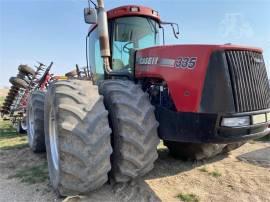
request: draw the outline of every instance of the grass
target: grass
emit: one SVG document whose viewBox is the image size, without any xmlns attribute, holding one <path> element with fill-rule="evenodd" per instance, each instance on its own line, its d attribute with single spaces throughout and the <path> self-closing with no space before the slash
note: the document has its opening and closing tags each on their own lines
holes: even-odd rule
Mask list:
<svg viewBox="0 0 270 202">
<path fill-rule="evenodd" d="M 181 193 L 177 195 L 176 198 L 177 198 L 184 202 L 199 202 L 199 198 L 194 194 L 187 194 Z"/>
<path fill-rule="evenodd" d="M 0 97 L 0 107 L 4 101 L 5 97 Z"/>
<path fill-rule="evenodd" d="M 0 150 L 18 149 L 22 148 L 27 147 L 27 140 L 26 136 L 22 134 L 18 134 L 17 132 L 12 126 L 10 121 L 1 119 L 0 117 Z M 15 174 L 8 177 L 9 179 L 12 178 L 18 178 L 21 182 L 29 184 L 41 183 L 47 180 L 48 178 L 48 174 L 47 163 L 43 163 L 43 164 L 33 166 L 18 170 Z M 0 97 L 0 105 L 1 105 L 4 99 L 3 97 Z"/>
<path fill-rule="evenodd" d="M 210 175 L 217 178 L 218 177 L 222 176 L 222 174 L 216 170 L 215 171 L 209 172 L 209 176 Z"/>
<path fill-rule="evenodd" d="M 23 148 L 27 146 L 27 139 L 25 135 L 18 134 L 11 124 L 10 121 L 6 121 L 0 118 L 0 149 L 3 150 L 14 149 L 18 149 Z"/>
<path fill-rule="evenodd" d="M 206 167 L 203 167 L 198 169 L 202 172 L 207 172 L 208 174 L 208 171 Z"/>
<path fill-rule="evenodd" d="M 199 168 L 199 171 L 204 172 L 211 176 L 216 177 L 216 178 L 222 176 L 222 175 L 218 170 L 210 171 L 205 167 L 201 167 L 203 168 Z"/>
<path fill-rule="evenodd" d="M 167 147 L 163 144 L 163 140 L 162 142 L 161 140 L 157 147 L 157 149 L 165 149 Z"/>
<path fill-rule="evenodd" d="M 9 179 L 14 178 L 18 178 L 21 182 L 29 184 L 32 184 L 41 183 L 47 180 L 48 178 L 48 174 L 47 163 L 44 163 L 40 165 L 37 165 L 19 170 L 20 171 L 17 171 L 15 175 L 12 175 L 8 177 Z"/>
<path fill-rule="evenodd" d="M 27 140 L 26 136 L 19 134 L 16 131 L 12 126 L 9 120 L 3 120 L 1 117 L 0 119 L 0 149 L 3 150 L 14 149 L 18 149 L 23 148 L 27 146 Z M 4 97 L 0 97 L 0 106 L 3 101 L 4 99 Z"/>
<path fill-rule="evenodd" d="M 258 139 L 258 141 L 270 141 L 270 134 L 268 135 L 267 135 L 263 137 Z"/>
</svg>

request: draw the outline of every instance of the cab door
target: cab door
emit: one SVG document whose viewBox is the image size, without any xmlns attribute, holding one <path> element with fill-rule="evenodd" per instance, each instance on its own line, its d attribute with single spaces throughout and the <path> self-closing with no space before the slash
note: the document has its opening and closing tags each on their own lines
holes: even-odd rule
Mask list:
<svg viewBox="0 0 270 202">
<path fill-rule="evenodd" d="M 89 39 L 89 64 L 91 72 L 93 76 L 93 81 L 95 84 L 98 80 L 102 80 L 104 79 L 104 75 L 103 62 L 100 52 L 100 46 L 97 26 L 95 29 L 90 32 Z"/>
</svg>

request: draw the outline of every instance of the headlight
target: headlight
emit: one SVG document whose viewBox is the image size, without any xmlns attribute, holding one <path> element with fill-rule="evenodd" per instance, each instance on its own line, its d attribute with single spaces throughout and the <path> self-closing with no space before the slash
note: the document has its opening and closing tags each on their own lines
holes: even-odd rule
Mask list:
<svg viewBox="0 0 270 202">
<path fill-rule="evenodd" d="M 250 117 L 248 116 L 243 116 L 245 117 L 240 117 L 224 118 L 222 119 L 221 126 L 230 127 L 235 127 L 246 126 L 250 125 Z"/>
<path fill-rule="evenodd" d="M 258 124 L 267 122 L 266 118 L 266 114 L 255 114 L 257 115 L 253 115 L 252 118 L 252 123 L 254 124 Z"/>
<path fill-rule="evenodd" d="M 267 113 L 267 122 L 269 122 L 270 120 L 270 113 Z"/>
</svg>

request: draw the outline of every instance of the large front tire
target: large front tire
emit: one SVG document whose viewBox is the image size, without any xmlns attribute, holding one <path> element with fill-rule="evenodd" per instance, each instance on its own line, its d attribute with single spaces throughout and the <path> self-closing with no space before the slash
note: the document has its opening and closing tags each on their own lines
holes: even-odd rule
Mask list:
<svg viewBox="0 0 270 202">
<path fill-rule="evenodd" d="M 29 145 L 33 152 L 38 153 L 45 152 L 45 146 L 44 125 L 44 107 L 45 93 L 41 91 L 34 91 L 30 96 L 27 108 L 27 117 L 26 115 L 27 121 L 27 129 L 28 141 Z"/>
<path fill-rule="evenodd" d="M 154 113 L 154 108 L 150 103 L 148 95 L 142 91 L 139 85 L 135 85 L 132 81 L 116 80 L 107 80 L 100 84 L 100 91 L 104 96 L 105 105 L 109 112 L 109 116 L 113 133 L 113 137 L 112 141 L 113 145 L 112 166 L 112 177 L 117 182 L 125 182 L 144 175 L 153 169 L 155 160 L 158 158 L 157 150 L 157 146 L 159 143 L 159 139 L 157 133 L 158 122 L 156 121 Z"/>
<path fill-rule="evenodd" d="M 80 194 L 85 194 L 102 186 L 108 179 L 108 173 L 111 169 L 110 160 L 110 156 L 112 152 L 110 141 L 111 130 L 108 121 L 108 113 L 105 109 L 103 102 L 103 97 L 99 95 L 97 87 L 92 85 L 90 81 L 72 80 L 60 81 L 51 84 L 46 97 L 45 108 L 46 113 L 45 118 L 45 134 L 48 164 L 50 179 L 53 187 L 60 195 L 64 196 Z"/>
</svg>

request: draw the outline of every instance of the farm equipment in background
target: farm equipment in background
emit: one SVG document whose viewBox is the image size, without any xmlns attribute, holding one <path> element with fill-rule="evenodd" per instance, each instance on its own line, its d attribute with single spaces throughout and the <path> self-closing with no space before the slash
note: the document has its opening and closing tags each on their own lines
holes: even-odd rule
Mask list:
<svg viewBox="0 0 270 202">
<path fill-rule="evenodd" d="M 50 83 L 54 81 L 61 81 L 74 78 L 79 79 L 90 79 L 91 77 L 90 73 L 88 68 L 80 68 L 76 64 L 76 69 L 68 73 L 64 76 L 56 76 L 50 73 L 51 68 L 53 64 L 53 61 L 47 66 L 42 63 L 38 62 L 38 65 L 34 69 L 26 65 L 19 65 L 18 69 L 18 73 L 16 77 L 11 77 L 9 80 L 12 85 L 7 95 L 1 108 L 1 116 L 9 119 L 17 130 L 18 133 L 27 133 L 29 146 L 34 153 L 45 152 L 44 121 L 44 106 L 45 94 Z"/>
<path fill-rule="evenodd" d="M 200 160 L 231 151 L 249 140 L 265 136 L 269 133 L 270 111 L 270 90 L 261 49 L 234 45 L 165 45 L 163 32 L 163 46 L 159 42 L 160 31 L 166 25 L 171 25 L 174 35 L 179 36 L 178 24 L 161 21 L 158 11 L 142 6 L 128 5 L 105 11 L 103 0 L 97 0 L 93 8 L 84 8 L 85 22 L 92 25 L 87 35 L 87 44 L 89 51 L 86 70 L 82 73 L 78 68 L 66 74 L 67 79 L 51 82 L 45 95 L 33 92 L 27 106 L 27 119 L 29 142 L 32 138 L 32 149 L 37 152 L 44 151 L 46 146 L 49 173 L 52 186 L 61 196 L 84 194 L 100 187 L 110 179 L 115 182 L 127 182 L 144 175 L 153 169 L 155 161 L 158 157 L 157 146 L 162 139 L 172 155 L 182 158 Z M 45 139 L 40 135 L 45 132 Z"/>
<path fill-rule="evenodd" d="M 12 85 L 7 95 L 1 108 L 1 116 L 8 116 L 13 124 L 17 128 L 17 132 L 21 133 L 25 133 L 27 128 L 27 124 L 26 115 L 29 98 L 33 92 L 38 90 L 41 91 L 45 91 L 49 83 L 52 79 L 52 75 L 50 74 L 50 70 L 53 64 L 52 63 L 48 66 L 38 62 L 38 66 L 35 66 L 35 70 L 27 65 L 19 65 L 18 69 L 18 73 L 16 77 L 11 77 L 9 81 Z"/>
<path fill-rule="evenodd" d="M 67 78 L 71 78 L 75 79 L 73 78 L 88 80 L 90 79 L 91 81 L 92 77 L 92 76 L 89 68 L 87 67 L 78 68 L 80 67 L 76 64 L 76 68 L 71 71 L 66 73 L 65 75 Z"/>
</svg>

